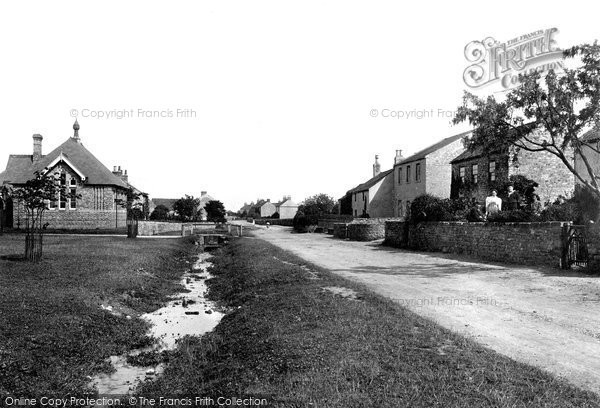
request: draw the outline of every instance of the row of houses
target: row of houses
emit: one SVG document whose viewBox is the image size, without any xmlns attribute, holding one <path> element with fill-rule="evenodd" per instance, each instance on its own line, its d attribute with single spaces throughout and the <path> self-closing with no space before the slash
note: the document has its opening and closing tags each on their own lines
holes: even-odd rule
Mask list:
<svg viewBox="0 0 600 408">
<path fill-rule="evenodd" d="M 270 199 L 257 199 L 256 203 L 252 202 L 249 204 L 244 202 L 244 206 L 240 208 L 239 213 L 242 217 L 259 218 L 268 218 L 277 215 L 281 219 L 289 219 L 294 218 L 298 210 L 298 205 L 291 198 L 291 196 L 284 196 L 281 201 L 273 203 Z"/>
<path fill-rule="evenodd" d="M 520 150 L 517 161 L 513 154 L 507 150 L 487 155 L 481 150 L 470 151 L 464 148 L 463 139 L 470 137 L 473 132 L 467 131 L 441 140 L 407 157 L 402 157 L 402 150 L 397 150 L 392 167 L 385 171 L 381 171 L 378 156 L 375 156 L 372 178 L 347 191 L 346 195 L 339 200 L 340 213 L 360 217 L 405 217 L 412 202 L 416 197 L 427 193 L 443 198 L 453 198 L 462 197 L 473 199 L 482 204 L 491 191 L 507 183 L 512 175 L 522 175 L 540 184 L 536 189 L 542 203 L 555 200 L 559 195 L 568 196 L 573 192 L 575 185 L 575 177 L 559 158 L 547 152 L 532 152 Z M 600 154 L 588 148 L 586 155 L 596 169 L 600 169 Z M 600 138 L 599 130 L 591 130 L 581 138 L 588 142 L 598 142 Z M 578 155 L 571 155 L 571 164 L 581 171 L 584 165 Z"/>
</svg>

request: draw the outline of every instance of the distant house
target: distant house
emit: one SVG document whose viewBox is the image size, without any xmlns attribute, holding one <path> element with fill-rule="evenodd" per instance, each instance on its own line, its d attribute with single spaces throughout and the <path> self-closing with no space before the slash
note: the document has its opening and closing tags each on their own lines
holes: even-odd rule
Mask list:
<svg viewBox="0 0 600 408">
<path fill-rule="evenodd" d="M 169 209 L 169 216 L 177 216 L 177 214 L 173 207 L 173 205 L 180 199 L 172 198 L 153 198 L 150 208 L 152 212 L 157 206 L 162 205 Z M 197 211 L 201 214 L 199 216 L 200 220 L 205 221 L 207 220 L 207 214 L 204 208 L 208 202 L 214 200 L 205 190 L 201 192 L 199 207 L 198 205 Z"/>
<path fill-rule="evenodd" d="M 574 191 L 574 176 L 559 158 L 545 151 L 533 152 L 520 149 L 517 162 L 508 149 L 491 154 L 484 154 L 481 148 L 470 151 L 465 151 L 451 161 L 452 168 L 451 197 L 475 198 L 477 202 L 484 203 L 486 197 L 490 195 L 492 189 L 499 190 L 509 182 L 510 175 L 521 175 L 538 183 L 536 190 L 541 202 L 554 201 L 559 195 L 568 196 Z M 577 159 L 574 163 L 577 167 Z M 596 164 L 600 167 L 600 163 Z"/>
<path fill-rule="evenodd" d="M 205 208 L 206 204 L 210 201 L 213 201 L 214 199 L 212 196 L 208 195 L 206 191 L 201 191 L 200 202 L 199 206 L 200 216 L 203 221 L 207 221 L 207 211 L 206 213 Z"/>
<path fill-rule="evenodd" d="M 249 212 L 253 206 L 254 204 L 253 202 L 249 204 L 248 203 L 244 203 L 244 207 L 243 205 L 238 212 L 242 218 L 248 216 Z"/>
<path fill-rule="evenodd" d="M 291 196 L 284 196 L 282 200 L 275 204 L 276 211 L 279 215 L 279 219 L 289 219 L 294 218 L 298 210 L 298 204 L 291 200 Z"/>
<path fill-rule="evenodd" d="M 450 161 L 464 151 L 461 138 L 470 132 L 466 132 L 442 140 L 406 158 L 396 158 L 393 170 L 393 200 L 394 204 L 393 215 L 397 217 L 403 217 L 407 215 L 411 203 L 416 197 L 428 193 L 443 198 L 449 198 L 450 196 L 452 170 Z"/>
<path fill-rule="evenodd" d="M 142 196 L 143 203 L 148 206 L 147 196 L 129 183 L 127 171 L 115 166 L 112 172 L 99 161 L 92 153 L 85 148 L 79 136 L 80 126 L 76 120 L 73 126 L 74 134 L 63 143 L 45 156 L 42 151 L 43 136 L 38 134 L 33 135 L 33 154 L 10 155 L 6 168 L 0 175 L 0 185 L 22 186 L 35 176 L 37 170 L 47 177 L 56 177 L 62 185 L 82 198 L 72 199 L 65 196 L 59 196 L 48 202 L 48 208 L 43 218 L 50 228 L 79 229 L 114 228 L 126 226 L 126 210 L 119 205 L 119 200 L 126 201 L 128 191 L 132 190 Z M 6 228 L 23 226 L 26 217 L 22 203 L 14 202 L 10 196 L 6 195 L 0 199 L 0 205 L 4 208 L 2 222 Z"/>
<path fill-rule="evenodd" d="M 249 209 L 248 214 L 249 217 L 258 218 L 262 218 L 271 217 L 277 210 L 276 206 L 270 202 L 270 199 L 258 199 L 256 203 Z"/>
<path fill-rule="evenodd" d="M 393 178 L 392 169 L 382 172 L 380 170 L 380 165 L 378 161 L 378 156 L 375 156 L 375 161 L 373 165 L 373 177 L 365 182 L 348 191 L 347 194 L 351 196 L 352 215 L 358 217 L 365 215 L 371 217 L 393 217 L 392 197 L 393 191 Z"/>
<path fill-rule="evenodd" d="M 178 199 L 168 198 L 154 198 L 151 200 L 150 211 L 150 212 L 154 211 L 155 208 L 159 206 L 164 206 L 170 211 L 168 212 L 169 216 L 176 216 L 175 211 L 173 208 L 173 206 Z"/>
</svg>

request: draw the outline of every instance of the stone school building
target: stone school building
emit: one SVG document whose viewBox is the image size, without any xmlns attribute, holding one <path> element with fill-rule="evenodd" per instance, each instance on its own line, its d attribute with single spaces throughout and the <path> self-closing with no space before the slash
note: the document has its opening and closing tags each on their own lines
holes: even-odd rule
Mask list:
<svg viewBox="0 0 600 408">
<path fill-rule="evenodd" d="M 80 125 L 75 120 L 73 136 L 45 156 L 42 149 L 43 138 L 40 134 L 33 135 L 33 150 L 31 154 L 10 154 L 5 170 L 0 175 L 0 185 L 10 185 L 16 188 L 23 185 L 29 180 L 35 177 L 35 172 L 39 171 L 48 176 L 56 177 L 72 192 L 80 195 L 80 198 L 71 200 L 67 197 L 59 197 L 48 203 L 48 209 L 44 215 L 44 223 L 49 223 L 48 228 L 73 229 L 108 229 L 126 227 L 126 210 L 119 205 L 116 200 L 126 200 L 128 189 L 132 188 L 135 192 L 143 194 L 129 183 L 127 171 L 115 166 L 112 172 L 107 168 L 89 151 L 85 148 L 79 136 Z M 25 221 L 25 213 L 20 203 L 16 202 L 5 193 L 0 199 L 0 208 L 2 212 L 1 222 L 4 228 L 23 228 Z"/>
</svg>

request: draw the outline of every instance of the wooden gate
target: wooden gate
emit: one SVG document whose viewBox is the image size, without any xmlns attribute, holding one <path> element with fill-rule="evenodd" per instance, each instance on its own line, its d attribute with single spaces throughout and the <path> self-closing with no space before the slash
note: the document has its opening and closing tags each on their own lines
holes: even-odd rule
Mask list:
<svg viewBox="0 0 600 408">
<path fill-rule="evenodd" d="M 570 225 L 567 233 L 565 245 L 565 261 L 563 265 L 564 269 L 570 269 L 574 265 L 584 267 L 588 266 L 588 257 L 587 238 L 585 228 L 585 226 L 579 225 Z"/>
</svg>

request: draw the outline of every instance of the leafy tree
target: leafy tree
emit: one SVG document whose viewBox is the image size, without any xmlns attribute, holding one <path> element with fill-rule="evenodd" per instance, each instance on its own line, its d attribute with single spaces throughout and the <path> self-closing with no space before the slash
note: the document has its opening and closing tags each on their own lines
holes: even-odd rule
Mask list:
<svg viewBox="0 0 600 408">
<path fill-rule="evenodd" d="M 161 204 L 155 207 L 150 216 L 151 221 L 152 220 L 167 220 L 169 215 L 170 210 L 165 206 Z"/>
<path fill-rule="evenodd" d="M 116 199 L 115 202 L 117 205 L 127 210 L 127 219 L 131 219 L 138 220 L 144 218 L 144 203 L 140 201 L 142 194 L 137 192 L 131 187 L 126 190 L 125 199 Z"/>
<path fill-rule="evenodd" d="M 138 220 L 145 218 L 144 214 L 145 208 L 145 200 L 140 201 L 143 195 L 130 187 L 126 190 L 125 199 L 116 199 L 115 201 L 116 205 L 126 209 L 127 227 L 127 234 L 128 238 L 136 238 L 138 233 Z"/>
<path fill-rule="evenodd" d="M 45 177 L 41 172 L 36 172 L 34 178 L 27 181 L 24 186 L 14 188 L 11 195 L 25 211 L 25 225 L 26 235 L 25 256 L 29 261 L 36 262 L 41 259 L 43 251 L 43 234 L 48 224 L 44 222 L 44 213 L 48 209 L 51 202 L 55 202 L 59 197 L 63 197 L 74 200 L 80 198 L 80 195 L 71 193 L 69 189 L 60 182 L 59 176 L 53 177 Z"/>
<path fill-rule="evenodd" d="M 586 150 L 595 155 L 600 153 L 596 144 L 581 139 L 582 133 L 591 127 L 600 125 L 600 45 L 583 44 L 564 51 L 564 58 L 581 58 L 581 64 L 575 69 L 567 68 L 559 75 L 552 70 L 548 72 L 543 81 L 539 72 L 519 76 L 521 84 L 507 94 L 505 100 L 499 101 L 494 97 L 480 98 L 465 91 L 462 105 L 458 109 L 453 122 L 457 124 L 467 120 L 474 128 L 473 135 L 464 141 L 468 149 L 482 148 L 485 153 L 500 151 L 510 151 L 518 157 L 519 150 L 549 153 L 557 157 L 580 182 L 589 188 L 596 196 L 600 197 L 599 177 L 590 163 L 590 158 L 586 156 Z M 573 153 L 581 157 L 586 171 L 580 172 L 573 165 L 570 159 Z"/>
<path fill-rule="evenodd" d="M 336 204 L 336 200 L 332 197 L 326 194 L 321 193 L 307 198 L 299 205 L 298 211 L 302 212 L 306 215 L 316 215 L 331 214 Z"/>
<path fill-rule="evenodd" d="M 223 203 L 217 200 L 212 200 L 207 202 L 204 208 L 206 212 L 207 216 L 207 220 L 211 222 L 226 222 L 225 214 L 226 216 L 226 211 Z"/>
<path fill-rule="evenodd" d="M 199 213 L 198 209 L 200 204 L 200 198 L 195 198 L 192 196 L 186 195 L 178 200 L 173 204 L 173 208 L 177 213 L 181 221 L 191 221 L 195 219 Z"/>
</svg>

